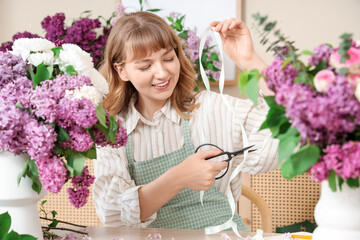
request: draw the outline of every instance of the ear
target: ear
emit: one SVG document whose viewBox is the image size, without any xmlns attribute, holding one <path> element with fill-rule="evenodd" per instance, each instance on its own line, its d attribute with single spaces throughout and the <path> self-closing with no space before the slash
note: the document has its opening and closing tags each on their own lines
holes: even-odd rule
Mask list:
<svg viewBox="0 0 360 240">
<path fill-rule="evenodd" d="M 116 71 L 121 79 L 124 81 L 129 81 L 129 79 L 127 75 L 127 73 L 124 67 L 117 63 L 116 62 L 113 66 Z"/>
</svg>

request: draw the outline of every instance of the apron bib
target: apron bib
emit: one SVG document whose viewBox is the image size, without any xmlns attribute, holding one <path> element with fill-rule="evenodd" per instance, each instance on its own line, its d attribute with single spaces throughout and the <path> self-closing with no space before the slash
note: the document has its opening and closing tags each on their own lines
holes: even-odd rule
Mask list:
<svg viewBox="0 0 360 240">
<path fill-rule="evenodd" d="M 199 197 L 199 191 L 184 189 L 178 193 L 175 197 L 163 206 L 157 212 L 157 218 L 147 227 L 156 228 L 192 229 L 204 230 L 206 227 L 223 224 L 231 217 L 231 210 L 226 196 L 222 193 L 213 185 L 209 190 L 205 191 L 203 201 L 203 205 L 201 205 Z M 195 152 L 190 133 L 188 124 L 188 120 L 181 119 L 181 122 L 185 145 L 184 147 L 170 153 L 145 161 L 135 162 L 133 157 L 132 142 L 132 138 L 131 133 L 128 137 L 128 142 L 126 146 L 126 151 L 129 163 L 128 163 L 130 174 L 136 185 L 144 185 L 154 180 L 171 168 L 179 164 Z M 244 225 L 241 218 L 236 213 L 233 219 L 237 225 L 239 231 L 248 232 L 248 228 Z"/>
</svg>

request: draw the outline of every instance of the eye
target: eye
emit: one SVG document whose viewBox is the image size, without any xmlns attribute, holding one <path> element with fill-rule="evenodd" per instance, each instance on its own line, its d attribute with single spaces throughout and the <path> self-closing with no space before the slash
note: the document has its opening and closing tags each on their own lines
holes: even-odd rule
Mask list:
<svg viewBox="0 0 360 240">
<path fill-rule="evenodd" d="M 151 65 L 146 65 L 148 66 L 140 67 L 139 70 L 144 71 L 145 71 L 149 69 Z"/>
<path fill-rule="evenodd" d="M 170 57 L 172 58 L 168 58 L 163 61 L 167 62 L 170 62 L 174 60 L 174 57 Z"/>
</svg>

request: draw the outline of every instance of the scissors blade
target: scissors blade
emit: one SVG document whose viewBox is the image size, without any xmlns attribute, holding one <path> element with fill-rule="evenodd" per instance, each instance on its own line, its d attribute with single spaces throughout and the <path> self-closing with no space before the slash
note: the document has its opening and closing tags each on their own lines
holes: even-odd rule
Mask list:
<svg viewBox="0 0 360 240">
<path fill-rule="evenodd" d="M 256 145 L 252 145 L 245 147 L 239 150 L 240 151 L 233 152 L 233 156 L 237 156 L 238 154 L 242 154 L 247 150 L 255 146 Z M 255 148 L 254 150 L 250 150 L 249 152 L 257 151 L 256 150 Z"/>
</svg>

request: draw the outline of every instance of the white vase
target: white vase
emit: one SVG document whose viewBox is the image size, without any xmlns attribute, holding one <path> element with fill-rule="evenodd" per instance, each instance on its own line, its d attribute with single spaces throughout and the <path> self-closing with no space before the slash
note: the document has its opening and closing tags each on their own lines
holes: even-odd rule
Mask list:
<svg viewBox="0 0 360 240">
<path fill-rule="evenodd" d="M 336 192 L 332 192 L 326 180 L 321 183 L 321 193 L 319 201 L 316 206 L 314 214 L 315 220 L 318 225 L 313 234 L 313 240 L 360 240 L 360 188 L 353 189 L 348 187 L 345 182 L 342 186 L 342 192 L 338 188 Z"/>
<path fill-rule="evenodd" d="M 0 150 L 0 214 L 7 212 L 11 215 L 11 229 L 20 234 L 28 234 L 42 240 L 42 231 L 38 211 L 37 202 L 46 195 L 46 191 L 42 190 L 39 194 L 31 189 L 32 181 L 28 177 L 22 178 L 19 186 L 17 183 L 17 177 L 22 171 L 24 167 L 24 163 L 28 160 L 28 155 L 24 154 L 20 155 L 15 155 L 10 152 Z"/>
</svg>

